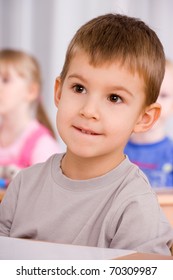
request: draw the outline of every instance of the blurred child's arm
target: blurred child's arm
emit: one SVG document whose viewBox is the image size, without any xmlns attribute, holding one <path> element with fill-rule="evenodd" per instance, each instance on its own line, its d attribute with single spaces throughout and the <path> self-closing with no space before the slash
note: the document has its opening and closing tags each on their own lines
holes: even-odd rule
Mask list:
<svg viewBox="0 0 173 280">
<path fill-rule="evenodd" d="M 16 183 L 15 185 L 15 178 L 10 184 L 7 189 L 4 197 L 1 203 L 0 204 L 0 236 L 10 236 L 10 232 L 14 217 L 17 203 L 18 192 L 18 188 Z"/>
</svg>

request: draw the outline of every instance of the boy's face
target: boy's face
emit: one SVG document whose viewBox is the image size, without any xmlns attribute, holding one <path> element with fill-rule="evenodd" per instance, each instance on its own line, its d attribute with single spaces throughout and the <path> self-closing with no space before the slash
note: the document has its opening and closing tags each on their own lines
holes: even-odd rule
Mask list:
<svg viewBox="0 0 173 280">
<path fill-rule="evenodd" d="M 134 129 L 138 129 L 139 124 L 142 118 L 142 113 L 144 110 L 145 98 L 143 81 L 137 74 L 133 75 L 124 67 L 120 67 L 119 64 L 105 64 L 95 67 L 90 64 L 87 56 L 83 52 L 78 52 L 72 60 L 63 85 L 58 79 L 55 86 L 55 102 L 58 108 L 57 119 L 57 127 L 60 135 L 67 146 L 67 150 L 76 155 L 85 158 L 103 156 L 116 155 L 119 160 L 122 160 L 124 156 L 123 153 L 124 147 Z"/>
</svg>

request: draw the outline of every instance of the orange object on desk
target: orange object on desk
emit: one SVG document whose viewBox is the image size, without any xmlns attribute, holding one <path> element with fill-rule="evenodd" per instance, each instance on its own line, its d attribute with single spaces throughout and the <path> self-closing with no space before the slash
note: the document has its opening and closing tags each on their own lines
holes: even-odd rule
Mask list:
<svg viewBox="0 0 173 280">
<path fill-rule="evenodd" d="M 0 202 L 1 202 L 5 193 L 5 189 L 0 189 Z"/>
</svg>

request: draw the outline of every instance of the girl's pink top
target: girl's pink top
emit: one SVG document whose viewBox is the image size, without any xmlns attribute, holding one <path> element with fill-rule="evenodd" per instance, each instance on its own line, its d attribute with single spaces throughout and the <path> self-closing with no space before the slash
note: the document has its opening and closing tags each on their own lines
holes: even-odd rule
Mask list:
<svg viewBox="0 0 173 280">
<path fill-rule="evenodd" d="M 15 165 L 19 167 L 19 168 L 23 168 L 32 165 L 36 163 L 45 161 L 49 157 L 53 154 L 61 152 L 60 147 L 58 143 L 51 135 L 47 128 L 40 124 L 37 120 L 33 120 L 27 127 L 17 140 L 13 143 L 7 147 L 0 147 L 0 166 Z"/>
</svg>

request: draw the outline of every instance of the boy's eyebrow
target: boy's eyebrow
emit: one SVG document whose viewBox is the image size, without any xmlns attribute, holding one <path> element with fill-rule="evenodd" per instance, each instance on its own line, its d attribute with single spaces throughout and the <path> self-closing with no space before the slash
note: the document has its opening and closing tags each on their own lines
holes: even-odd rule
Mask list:
<svg viewBox="0 0 173 280">
<path fill-rule="evenodd" d="M 115 91 L 118 90 L 127 92 L 129 95 L 134 96 L 134 94 L 126 88 L 122 86 L 115 86 L 111 87 L 111 91 L 112 89 L 114 91 L 115 89 Z"/>
<path fill-rule="evenodd" d="M 73 78 L 77 78 L 85 82 L 86 80 L 84 77 L 78 74 L 72 74 L 68 76 L 69 79 Z"/>
</svg>

